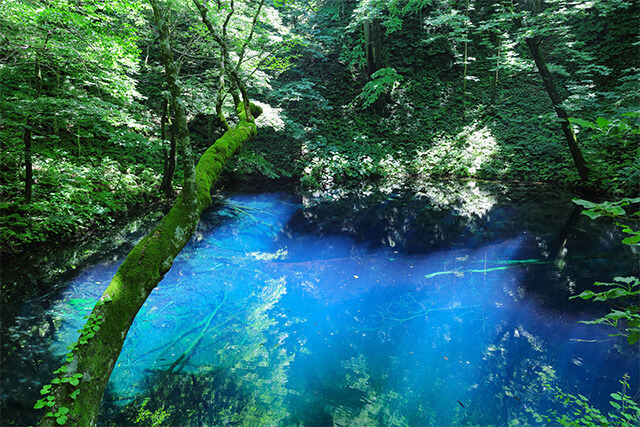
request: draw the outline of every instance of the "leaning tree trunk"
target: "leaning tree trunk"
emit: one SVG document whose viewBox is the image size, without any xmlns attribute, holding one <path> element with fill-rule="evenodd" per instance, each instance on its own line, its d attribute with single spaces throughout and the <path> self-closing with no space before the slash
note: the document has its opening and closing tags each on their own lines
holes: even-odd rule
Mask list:
<svg viewBox="0 0 640 427">
<path fill-rule="evenodd" d="M 53 426 L 63 423 L 67 425 L 88 426 L 96 425 L 100 401 L 131 324 L 147 298 L 171 267 L 174 259 L 189 240 L 195 229 L 201 214 L 211 202 L 210 190 L 216 181 L 227 161 L 243 143 L 255 137 L 257 132 L 252 115 L 245 112 L 252 111 L 257 116 L 260 112 L 259 108 L 245 108 L 242 103 L 237 110 L 239 122 L 235 128 L 228 131 L 209 148 L 194 168 L 185 114 L 176 80 L 176 71 L 168 40 L 168 28 L 155 0 L 150 0 L 157 21 L 167 79 L 172 96 L 179 130 L 178 141 L 183 152 L 185 168 L 185 181 L 181 192 L 171 210 L 150 233 L 137 244 L 124 261 L 90 315 L 77 343 L 73 345 L 64 366 L 56 372 L 57 377 L 41 391 L 45 397 L 35 407 L 45 407 L 48 412 L 41 421 L 40 425 Z"/>
<path fill-rule="evenodd" d="M 568 115 L 562 104 L 563 100 L 559 94 L 552 75 L 549 70 L 543 57 L 539 47 L 543 39 L 541 36 L 533 36 L 525 39 L 528 48 L 533 58 L 546 90 L 552 102 L 553 106 L 560 121 L 563 133 L 579 175 L 582 181 L 586 182 L 589 176 L 590 171 L 582 154 L 575 134 L 568 120 Z M 532 15 L 536 15 L 541 12 L 543 6 L 541 0 L 533 0 L 533 6 Z M 518 29 L 523 29 L 523 24 L 521 18 L 514 18 L 512 21 Z"/>
<path fill-rule="evenodd" d="M 554 80 L 539 49 L 541 38 L 538 36 L 526 39 L 526 43 L 533 58 L 546 90 L 552 102 L 553 106 L 560 121 L 563 133 L 579 175 L 582 181 L 586 182 L 589 176 L 590 171 L 582 154 L 575 134 L 568 119 L 568 115 L 562 104 L 563 101 L 557 90 Z"/>
</svg>

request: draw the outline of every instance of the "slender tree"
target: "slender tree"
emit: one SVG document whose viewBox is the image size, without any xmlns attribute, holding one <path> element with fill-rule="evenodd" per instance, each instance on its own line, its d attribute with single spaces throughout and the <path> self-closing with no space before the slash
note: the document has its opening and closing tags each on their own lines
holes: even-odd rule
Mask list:
<svg viewBox="0 0 640 427">
<path fill-rule="evenodd" d="M 544 87 L 550 98 L 557 116 L 560 120 L 560 123 L 565 140 L 569 148 L 580 178 L 584 183 L 588 180 L 590 171 L 580 149 L 575 133 L 568 119 L 568 115 L 566 110 L 562 105 L 564 98 L 560 95 L 555 81 L 543 57 L 540 47 L 545 38 L 543 35 L 537 34 L 534 27 L 525 38 L 525 42 L 537 68 L 538 72 L 542 79 Z M 534 0 L 531 15 L 534 17 L 542 12 L 542 5 L 541 0 Z M 524 26 L 523 21 L 521 16 L 515 16 L 513 21 L 517 29 L 522 29 Z"/>
</svg>

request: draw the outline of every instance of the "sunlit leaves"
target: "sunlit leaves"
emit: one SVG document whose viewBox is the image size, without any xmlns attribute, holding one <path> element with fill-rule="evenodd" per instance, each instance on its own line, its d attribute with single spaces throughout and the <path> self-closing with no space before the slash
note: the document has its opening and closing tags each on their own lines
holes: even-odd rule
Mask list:
<svg viewBox="0 0 640 427">
<path fill-rule="evenodd" d="M 104 2 L 98 7 L 87 2 L 72 4 L 64 0 L 58 0 L 51 2 L 5 2 L 0 8 L 3 20 L 8 27 L 8 38 L 11 45 L 21 46 L 14 57 L 15 61 L 9 66 L 21 66 L 21 61 L 40 61 L 44 63 L 48 73 L 53 70 L 66 75 L 65 81 L 80 87 L 88 85 L 93 86 L 124 102 L 128 102 L 136 98 L 135 84 L 129 74 L 134 73 L 137 67 L 139 50 L 136 43 L 137 26 L 141 23 L 138 2 Z"/>
<path fill-rule="evenodd" d="M 401 81 L 402 77 L 398 74 L 394 68 L 384 68 L 377 71 L 371 75 L 371 81 L 368 82 L 363 89 L 362 94 L 358 96 L 362 101 L 363 108 L 367 108 L 382 97 L 387 94 L 393 89 L 395 84 Z"/>
<path fill-rule="evenodd" d="M 601 203 L 596 203 L 581 199 L 575 198 L 574 197 L 573 202 L 585 208 L 581 213 L 593 219 L 604 216 L 623 217 L 627 214 L 624 207 L 634 204 L 640 203 L 640 198 L 625 198 L 615 202 L 606 201 Z M 625 228 L 631 231 L 630 227 L 626 226 Z M 632 215 L 637 216 L 637 212 Z"/>
<path fill-rule="evenodd" d="M 584 321 L 581 323 L 590 324 L 602 324 L 614 327 L 620 330 L 621 334 L 616 334 L 626 336 L 630 345 L 634 345 L 638 340 L 640 336 L 640 309 L 633 303 L 640 294 L 640 279 L 633 277 L 616 277 L 613 283 L 596 282 L 595 285 L 602 286 L 611 287 L 611 289 L 601 292 L 595 292 L 591 290 L 585 290 L 581 294 L 571 297 L 571 299 L 578 298 L 589 300 L 615 303 L 614 308 L 606 315 L 600 318 L 590 321 Z M 626 305 L 624 301 L 631 301 L 631 305 Z"/>
</svg>

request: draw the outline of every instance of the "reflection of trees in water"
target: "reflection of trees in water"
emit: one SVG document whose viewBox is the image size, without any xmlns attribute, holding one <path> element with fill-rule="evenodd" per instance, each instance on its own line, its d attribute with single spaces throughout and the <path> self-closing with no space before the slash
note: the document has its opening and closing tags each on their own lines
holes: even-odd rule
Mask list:
<svg viewBox="0 0 640 427">
<path fill-rule="evenodd" d="M 296 213 L 288 225 L 289 231 L 312 234 L 330 234 L 347 235 L 376 247 L 392 247 L 411 253 L 426 253 L 439 248 L 444 248 L 462 244 L 474 247 L 491 240 L 518 235 L 528 231 L 550 240 L 563 225 L 563 220 L 574 207 L 556 194 L 545 188 L 511 188 L 489 183 L 480 184 L 473 181 L 457 182 L 431 182 L 409 189 L 377 189 L 361 192 L 331 193 L 305 200 L 304 209 Z"/>
<path fill-rule="evenodd" d="M 270 311 L 286 291 L 285 280 L 270 280 L 265 278 L 264 284 L 260 289 L 255 278 L 250 282 L 233 282 L 226 290 L 210 296 L 212 311 L 193 328 L 186 318 L 171 328 L 184 331 L 178 339 L 170 339 L 137 358 L 142 359 L 152 356 L 156 366 L 147 372 L 142 388 L 147 391 L 133 399 L 124 410 L 109 404 L 103 416 L 116 422 L 130 423 L 135 420 L 143 400 L 148 399 L 144 409 L 152 412 L 165 409 L 169 414 L 167 425 L 229 425 L 245 422 L 257 425 L 277 425 L 287 414 L 284 401 L 289 392 L 286 385 L 288 378 L 288 367 L 294 358 L 294 352 L 286 349 L 283 344 L 288 336 L 276 330 L 277 321 Z M 162 317 L 140 322 L 149 326 L 138 330 L 128 348 L 135 349 L 149 339 L 147 332 L 166 320 L 171 313 L 163 313 Z M 111 385 L 106 401 L 121 399 Z M 123 375 L 129 374 L 125 369 Z"/>
<path fill-rule="evenodd" d="M 494 342 L 486 344 L 482 350 L 481 373 L 476 377 L 480 380 L 469 387 L 477 391 L 467 406 L 468 410 L 462 420 L 471 420 L 480 425 L 490 424 L 517 425 L 530 425 L 532 420 L 529 414 L 539 406 L 547 391 L 545 384 L 555 381 L 556 375 L 552 366 L 546 343 L 531 334 L 522 327 L 507 326 L 506 323 L 499 326 Z M 496 414 L 491 414 L 486 408 L 499 408 Z"/>
</svg>

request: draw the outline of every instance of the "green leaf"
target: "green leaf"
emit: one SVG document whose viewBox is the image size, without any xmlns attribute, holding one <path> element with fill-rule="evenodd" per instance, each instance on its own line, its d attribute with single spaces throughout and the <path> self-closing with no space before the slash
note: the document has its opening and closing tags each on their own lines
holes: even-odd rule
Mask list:
<svg viewBox="0 0 640 427">
<path fill-rule="evenodd" d="M 640 244 L 640 234 L 636 234 L 636 235 L 624 238 L 622 241 L 624 244 L 631 245 L 636 245 Z"/>
<path fill-rule="evenodd" d="M 585 300 L 592 298 L 595 294 L 593 291 L 589 290 L 585 290 L 580 294 L 576 296 L 570 297 L 573 298 L 581 298 Z"/>
<path fill-rule="evenodd" d="M 574 118 L 568 118 L 568 119 L 571 124 L 575 124 L 584 127 L 593 129 L 597 129 L 597 125 L 593 123 L 582 119 Z"/>
<path fill-rule="evenodd" d="M 45 405 L 45 400 L 43 399 L 39 399 L 34 406 L 34 409 L 40 409 L 44 407 Z"/>
<path fill-rule="evenodd" d="M 577 204 L 584 207 L 588 209 L 595 208 L 597 205 L 594 203 L 586 200 L 575 198 L 571 200 L 573 201 L 573 203 Z"/>
<path fill-rule="evenodd" d="M 637 277 L 631 276 L 629 277 L 615 277 L 614 279 L 616 282 L 630 284 L 640 285 L 640 281 Z"/>
<path fill-rule="evenodd" d="M 613 311 L 605 316 L 606 317 L 613 320 L 618 320 L 622 318 L 628 317 L 628 313 L 617 310 L 611 310 Z"/>
<path fill-rule="evenodd" d="M 630 333 L 627 338 L 629 345 L 635 345 L 640 339 L 640 331 L 636 331 L 631 333 Z"/>
<path fill-rule="evenodd" d="M 596 123 L 601 130 L 605 130 L 605 128 L 608 128 L 611 123 L 610 121 L 603 117 L 599 117 L 596 121 Z"/>
<path fill-rule="evenodd" d="M 606 209 L 608 213 L 611 213 L 615 215 L 622 216 L 626 215 L 626 213 L 624 209 L 622 207 L 618 206 L 610 206 Z"/>
<path fill-rule="evenodd" d="M 628 296 L 628 292 L 626 290 L 619 288 L 615 288 L 606 292 L 606 297 L 609 299 L 615 299 L 620 298 L 626 296 Z"/>
<path fill-rule="evenodd" d="M 69 408 L 67 407 L 60 407 L 57 413 L 56 412 L 56 416 L 60 416 L 65 415 L 69 412 Z"/>
<path fill-rule="evenodd" d="M 616 409 L 621 409 L 621 405 L 616 402 L 612 401 L 609 402 L 611 406 L 612 406 Z"/>
<path fill-rule="evenodd" d="M 590 210 L 584 210 L 583 209 L 582 214 L 587 216 L 592 219 L 595 219 L 600 217 L 604 215 L 603 214 L 599 212 L 595 212 Z"/>
<path fill-rule="evenodd" d="M 622 395 L 619 393 L 611 393 L 610 396 L 614 399 L 620 401 L 622 400 Z"/>
<path fill-rule="evenodd" d="M 640 327 L 640 317 L 638 316 L 636 314 L 632 320 L 628 320 L 627 325 L 630 328 L 636 328 Z"/>
</svg>

